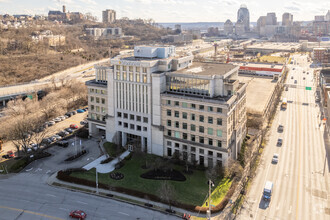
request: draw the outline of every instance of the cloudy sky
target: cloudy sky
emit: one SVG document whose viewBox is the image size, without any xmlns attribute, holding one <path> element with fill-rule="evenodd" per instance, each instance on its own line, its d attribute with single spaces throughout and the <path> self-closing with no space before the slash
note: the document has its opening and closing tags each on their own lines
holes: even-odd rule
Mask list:
<svg viewBox="0 0 330 220">
<path fill-rule="evenodd" d="M 250 12 L 250 21 L 256 21 L 260 15 L 264 15 L 268 12 L 275 12 L 279 21 L 281 21 L 281 17 L 284 12 L 289 12 L 293 14 L 294 20 L 313 20 L 314 15 L 325 15 L 330 8 L 330 0 L 324 0 L 313 1 L 309 0 L 278 0 L 274 1 L 266 0 L 247 0 L 243 1 L 233 0 L 0 0 L 0 14 L 40 14 L 47 15 L 49 10 L 61 10 L 63 3 L 69 11 L 89 12 L 101 19 L 102 10 L 109 9 L 113 9 L 117 11 L 117 17 L 141 18 L 146 19 L 151 18 L 158 22 L 223 22 L 228 18 L 236 22 L 237 11 L 241 4 L 246 4 Z"/>
</svg>

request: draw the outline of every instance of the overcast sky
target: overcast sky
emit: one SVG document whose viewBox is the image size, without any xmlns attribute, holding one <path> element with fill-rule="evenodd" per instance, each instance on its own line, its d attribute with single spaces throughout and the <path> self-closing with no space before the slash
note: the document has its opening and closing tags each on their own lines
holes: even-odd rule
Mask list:
<svg viewBox="0 0 330 220">
<path fill-rule="evenodd" d="M 281 15 L 285 12 L 291 12 L 295 21 L 307 20 L 313 20 L 315 15 L 325 15 L 330 8 L 330 0 L 320 0 L 316 1 L 308 0 L 247 0 L 243 1 L 233 0 L 0 0 L 0 14 L 40 14 L 47 15 L 49 10 L 62 10 L 62 5 L 65 4 L 68 11 L 77 11 L 85 13 L 90 12 L 101 21 L 102 10 L 109 9 L 113 9 L 117 11 L 117 18 L 126 17 L 133 19 L 138 18 L 146 19 L 151 18 L 158 22 L 223 22 L 227 19 L 230 19 L 235 22 L 237 18 L 237 11 L 241 4 L 245 4 L 250 12 L 250 21 L 257 21 L 259 16 L 264 15 L 268 12 L 275 12 L 279 21 L 283 20 Z"/>
</svg>

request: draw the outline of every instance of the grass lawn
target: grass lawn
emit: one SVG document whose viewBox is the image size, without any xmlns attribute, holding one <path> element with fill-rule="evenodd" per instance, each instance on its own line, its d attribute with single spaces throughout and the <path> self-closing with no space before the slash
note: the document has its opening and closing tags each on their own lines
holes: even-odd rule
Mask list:
<svg viewBox="0 0 330 220">
<path fill-rule="evenodd" d="M 144 179 L 139 176 L 148 171 L 141 168 L 141 167 L 145 162 L 141 157 L 133 156 L 131 160 L 125 161 L 125 165 L 120 169 L 115 171 L 125 174 L 123 180 L 114 180 L 110 178 L 109 174 L 99 174 L 98 177 L 100 183 L 107 184 L 111 186 L 118 186 L 139 191 L 156 195 L 159 195 L 159 189 L 161 185 L 162 181 L 160 180 L 154 180 Z M 175 191 L 175 197 L 176 198 L 172 199 L 182 203 L 198 206 L 203 204 L 205 199 L 208 192 L 208 188 L 207 179 L 204 171 L 194 170 L 194 173 L 190 175 L 184 174 L 187 180 L 182 182 L 178 181 L 168 181 L 168 183 L 172 185 Z M 227 191 L 224 189 L 229 189 L 230 183 L 221 181 L 221 189 L 215 188 L 219 190 L 212 195 L 215 199 L 214 201 L 219 201 Z M 95 181 L 95 169 L 85 172 L 78 172 L 70 174 L 73 176 L 90 180 Z M 173 168 L 181 172 L 184 170 L 184 167 L 175 165 Z M 219 181 L 214 184 L 218 185 Z"/>
<path fill-rule="evenodd" d="M 216 205 L 220 203 L 225 196 L 229 189 L 232 183 L 232 180 L 228 179 L 229 178 L 225 178 L 221 180 L 211 194 L 211 204 L 216 206 Z M 203 207 L 207 207 L 205 202 L 203 205 Z M 207 201 L 208 203 L 208 200 Z"/>
<path fill-rule="evenodd" d="M 4 171 L 0 173 L 2 174 L 6 174 L 5 167 L 9 173 L 14 172 L 16 172 L 20 170 L 21 168 L 26 166 L 27 164 L 27 160 L 25 158 L 19 159 L 16 160 L 12 158 L 4 161 L 0 163 L 0 170 L 2 170 Z"/>
<path fill-rule="evenodd" d="M 122 147 L 121 147 L 118 149 L 116 145 L 112 143 L 108 142 L 105 142 L 103 146 L 104 148 L 107 152 L 110 157 L 116 157 L 121 154 L 121 153 L 125 151 L 126 150 Z"/>
</svg>

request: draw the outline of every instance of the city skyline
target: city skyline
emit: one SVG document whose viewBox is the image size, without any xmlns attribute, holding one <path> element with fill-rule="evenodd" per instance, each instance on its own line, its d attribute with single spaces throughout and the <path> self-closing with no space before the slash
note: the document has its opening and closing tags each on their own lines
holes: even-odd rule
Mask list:
<svg viewBox="0 0 330 220">
<path fill-rule="evenodd" d="M 47 15 L 49 10 L 62 10 L 62 5 L 66 5 L 67 10 L 72 12 L 77 11 L 84 13 L 90 12 L 101 21 L 102 17 L 102 11 L 106 9 L 112 9 L 116 10 L 118 18 L 125 17 L 133 19 L 139 18 L 146 19 L 152 18 L 157 22 L 224 22 L 229 18 L 232 22 L 236 22 L 237 12 L 241 4 L 245 4 L 250 12 L 250 21 L 254 22 L 266 12 L 275 12 L 280 22 L 283 13 L 288 12 L 292 14 L 294 21 L 308 21 L 313 20 L 315 15 L 325 15 L 330 8 L 330 4 L 325 0 L 320 0 L 317 4 L 306 1 L 308 0 L 290 1 L 278 0 L 280 1 L 265 4 L 262 0 L 256 0 L 247 2 L 232 0 L 233 1 L 225 0 L 220 2 L 215 0 L 207 0 L 203 1 L 199 0 L 115 0 L 108 1 L 102 0 L 44 0 L 46 1 L 31 0 L 27 3 L 22 0 L 0 0 L 0 14 L 30 14 Z"/>
</svg>

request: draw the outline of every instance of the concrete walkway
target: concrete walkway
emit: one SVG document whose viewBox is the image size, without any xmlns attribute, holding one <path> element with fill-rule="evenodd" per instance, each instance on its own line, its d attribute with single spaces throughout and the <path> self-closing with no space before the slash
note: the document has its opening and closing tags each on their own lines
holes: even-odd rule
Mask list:
<svg viewBox="0 0 330 220">
<path fill-rule="evenodd" d="M 105 160 L 107 157 L 108 156 L 104 155 L 98 158 L 92 162 L 83 167 L 84 169 L 89 170 L 93 168 L 96 168 L 97 172 L 100 173 L 108 173 L 112 172 L 115 168 L 115 165 L 118 163 L 130 154 L 130 152 L 128 151 L 126 151 L 123 153 L 118 157 L 114 159 L 110 162 L 105 164 L 101 164 L 101 161 Z"/>
</svg>

